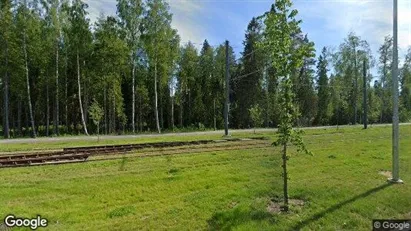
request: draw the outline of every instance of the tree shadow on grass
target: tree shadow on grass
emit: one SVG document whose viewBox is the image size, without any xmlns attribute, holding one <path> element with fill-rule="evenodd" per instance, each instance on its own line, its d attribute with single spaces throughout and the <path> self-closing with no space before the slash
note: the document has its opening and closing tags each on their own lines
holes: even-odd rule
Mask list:
<svg viewBox="0 0 411 231">
<path fill-rule="evenodd" d="M 290 229 L 291 230 L 300 230 L 306 226 L 316 221 L 317 221 L 328 214 L 340 209 L 344 206 L 351 203 L 355 202 L 357 200 L 370 196 L 370 195 L 378 192 L 392 185 L 391 183 L 387 183 L 382 185 L 375 188 L 369 190 L 363 193 L 353 197 L 340 203 L 333 206 L 327 209 L 315 214 L 299 223 Z"/>
<path fill-rule="evenodd" d="M 231 210 L 220 212 L 215 213 L 212 218 L 208 220 L 208 230 L 231 230 L 235 227 L 249 222 L 267 220 L 273 223 L 275 222 L 275 218 L 269 212 L 261 210 L 255 210 L 251 208 L 237 207 Z"/>
</svg>

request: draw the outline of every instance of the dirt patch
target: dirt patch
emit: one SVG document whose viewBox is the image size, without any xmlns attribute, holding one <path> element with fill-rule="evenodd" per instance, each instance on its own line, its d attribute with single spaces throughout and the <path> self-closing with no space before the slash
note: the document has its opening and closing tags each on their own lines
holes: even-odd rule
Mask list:
<svg viewBox="0 0 411 231">
<path fill-rule="evenodd" d="M 388 178 L 392 178 L 392 174 L 391 171 L 381 170 L 379 173 L 379 174 L 384 176 Z"/>
<path fill-rule="evenodd" d="M 283 203 L 282 201 L 274 200 L 270 200 L 267 206 L 267 211 L 272 214 L 277 214 L 282 212 L 283 210 Z M 289 199 L 289 203 L 290 207 L 300 207 L 304 206 L 305 202 L 303 200 L 297 199 Z"/>
<path fill-rule="evenodd" d="M 233 201 L 229 203 L 228 206 L 230 209 L 231 209 L 237 206 L 238 204 L 238 202 L 237 201 Z"/>
<path fill-rule="evenodd" d="M 299 206 L 304 206 L 305 202 L 303 200 L 297 199 L 290 199 L 289 201 L 290 205 Z"/>
<path fill-rule="evenodd" d="M 276 214 L 281 212 L 281 209 L 282 203 L 270 201 L 267 207 L 267 210 L 269 213 Z"/>
</svg>

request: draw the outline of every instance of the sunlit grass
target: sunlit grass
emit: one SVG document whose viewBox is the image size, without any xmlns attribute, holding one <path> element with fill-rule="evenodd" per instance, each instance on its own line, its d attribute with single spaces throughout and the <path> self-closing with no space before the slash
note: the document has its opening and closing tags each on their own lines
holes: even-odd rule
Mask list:
<svg viewBox="0 0 411 231">
<path fill-rule="evenodd" d="M 292 207 L 289 214 L 269 214 L 266 209 L 270 198 L 282 198 L 281 156 L 277 148 L 212 152 L 161 157 L 131 158 L 63 165 L 5 169 L 0 169 L 0 217 L 10 213 L 20 216 L 33 216 L 40 214 L 50 220 L 49 230 L 137 230 L 141 229 L 160 230 L 164 229 L 181 230 L 228 229 L 239 230 L 370 230 L 372 218 L 411 218 L 411 126 L 401 126 L 400 158 L 401 162 L 401 177 L 406 184 L 400 185 L 386 185 L 386 177 L 378 173 L 383 170 L 391 170 L 391 127 L 377 127 L 366 130 L 359 128 L 351 128 L 320 130 L 307 130 L 304 139 L 314 156 L 298 154 L 291 148 L 289 192 L 290 197 L 305 200 L 304 207 Z M 165 141 L 221 138 L 220 134 L 192 137 L 167 137 Z M 42 147 L 75 146 L 79 143 L 42 143 Z M 158 137 L 137 140 L 134 142 L 160 142 Z M 256 134 L 273 137 L 272 133 Z"/>
</svg>

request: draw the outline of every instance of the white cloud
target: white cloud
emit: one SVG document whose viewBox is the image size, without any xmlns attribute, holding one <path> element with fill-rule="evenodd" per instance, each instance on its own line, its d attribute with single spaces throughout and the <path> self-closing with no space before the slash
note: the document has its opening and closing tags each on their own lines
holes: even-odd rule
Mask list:
<svg viewBox="0 0 411 231">
<path fill-rule="evenodd" d="M 89 6 L 88 10 L 90 19 L 92 24 L 93 24 L 100 15 L 102 13 L 103 13 L 108 16 L 109 15 L 115 15 L 116 13 L 116 0 L 84 0 Z"/>
<path fill-rule="evenodd" d="M 375 55 L 385 36 L 392 33 L 392 1 L 388 0 L 295 0 L 295 7 L 299 10 L 304 26 L 306 22 L 313 22 L 305 29 L 314 39 L 327 46 L 337 46 L 347 36 L 348 32 L 353 31 L 370 43 L 372 49 Z M 250 15 L 257 16 L 264 12 L 253 12 L 263 9 L 268 10 L 271 0 L 250 0 L 242 2 L 238 0 L 204 0 L 167 0 L 173 15 L 172 26 L 177 29 L 183 42 L 191 41 L 195 43 L 202 43 L 206 38 L 212 43 L 221 43 L 225 36 L 234 41 L 242 41 L 247 22 L 251 19 Z M 400 56 L 404 56 L 406 51 L 411 44 L 411 0 L 399 0 L 399 40 Z M 116 13 L 116 0 L 85 0 L 89 5 L 90 18 L 93 23 L 102 11 L 107 15 L 112 15 Z M 320 41 L 325 34 L 331 34 L 328 41 Z M 215 18 L 222 23 L 218 25 L 210 25 L 206 22 L 216 22 Z M 240 13 L 239 8 L 247 8 L 249 14 Z"/>
<path fill-rule="evenodd" d="M 176 0 L 169 0 L 170 9 L 173 14 L 172 27 L 178 30 L 178 32 L 181 38 L 182 42 L 186 42 L 191 41 L 195 43 L 202 43 L 207 34 L 207 29 L 203 27 L 205 25 L 198 20 L 203 17 L 199 16 L 205 14 L 206 8 L 203 2 L 186 1 Z"/>
<path fill-rule="evenodd" d="M 207 30 L 201 25 L 203 25 L 199 20 L 199 15 L 205 15 L 206 8 L 204 2 L 198 1 L 167 0 L 168 4 L 169 2 L 171 12 L 173 13 L 172 27 L 178 30 L 178 32 L 183 42 L 191 41 L 195 43 L 201 43 L 207 36 Z M 102 11 L 106 15 L 116 15 L 116 0 L 84 0 L 89 6 L 89 17 L 93 24 L 99 16 Z"/>
<path fill-rule="evenodd" d="M 350 31 L 354 31 L 358 35 L 369 42 L 375 53 L 384 40 L 385 35 L 393 35 L 393 9 L 392 1 L 379 0 L 365 1 L 342 1 L 306 1 L 303 3 L 299 1 L 300 9 L 303 18 L 317 18 L 323 22 L 324 33 L 335 33 L 336 37 L 340 37 L 341 41 L 335 41 L 337 46 L 346 36 Z M 411 44 L 411 0 L 399 0 L 398 27 L 398 34 L 400 54 L 403 54 Z"/>
</svg>

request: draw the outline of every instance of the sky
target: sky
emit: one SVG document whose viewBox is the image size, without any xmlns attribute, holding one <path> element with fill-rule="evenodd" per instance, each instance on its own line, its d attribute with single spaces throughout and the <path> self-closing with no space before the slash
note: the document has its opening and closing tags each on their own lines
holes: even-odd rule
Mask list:
<svg viewBox="0 0 411 231">
<path fill-rule="evenodd" d="M 379 58 L 377 52 L 386 35 L 392 35 L 392 26 L 393 0 L 293 0 L 294 8 L 299 11 L 297 18 L 302 19 L 303 23 L 301 25 L 303 32 L 307 34 L 309 39 L 315 43 L 318 56 L 323 46 L 333 49 L 337 49 L 339 44 L 343 42 L 349 32 L 353 31 L 363 39 L 368 41 L 375 57 Z M 269 10 L 274 0 L 167 0 L 173 15 L 172 26 L 177 29 L 183 43 L 190 41 L 200 46 L 206 38 L 211 45 L 216 46 L 228 40 L 238 56 L 243 49 L 243 42 L 247 25 L 252 18 L 260 15 Z M 398 0 L 399 4 L 398 26 L 400 64 L 404 60 L 405 54 L 411 43 L 411 0 Z M 114 15 L 116 11 L 116 0 L 85 0 L 89 5 L 90 18 L 92 22 L 103 12 L 107 15 Z"/>
</svg>

